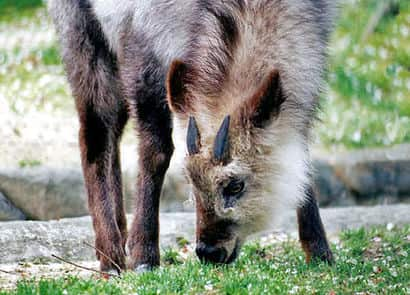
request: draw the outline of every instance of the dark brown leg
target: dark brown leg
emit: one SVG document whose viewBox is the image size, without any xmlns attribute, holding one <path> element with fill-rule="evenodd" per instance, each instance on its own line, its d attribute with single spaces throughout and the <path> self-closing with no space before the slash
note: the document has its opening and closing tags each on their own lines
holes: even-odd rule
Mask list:
<svg viewBox="0 0 410 295">
<path fill-rule="evenodd" d="M 121 133 L 127 119 L 127 113 L 124 111 L 116 113 L 108 113 L 102 114 L 88 105 L 84 113 L 80 112 L 80 143 L 83 169 L 88 195 L 88 202 L 96 237 L 95 246 L 114 261 L 121 269 L 125 269 L 125 258 L 126 222 L 122 196 L 121 181 L 121 171 L 119 161 L 119 151 L 118 144 Z M 120 271 L 111 261 L 97 252 L 97 256 L 100 261 L 100 268 L 105 271 L 114 270 Z"/>
<path fill-rule="evenodd" d="M 122 240 L 122 246 L 125 252 L 126 243 L 127 239 L 127 225 L 126 214 L 124 206 L 122 186 L 122 182 L 120 160 L 120 153 L 119 148 L 117 143 L 113 152 L 113 158 L 111 162 L 111 169 L 112 173 L 111 174 L 113 186 L 113 192 L 115 209 L 116 217 L 117 224 L 121 234 Z"/>
<path fill-rule="evenodd" d="M 155 77 L 155 73 L 149 76 L 154 81 L 159 81 L 148 86 L 137 89 L 136 102 L 134 110 L 137 122 L 137 129 L 139 137 L 139 171 L 137 187 L 137 193 L 135 205 L 135 214 L 128 240 L 128 247 L 130 251 L 131 259 L 131 268 L 136 270 L 143 269 L 148 269 L 159 265 L 160 260 L 159 247 L 159 206 L 160 198 L 164 177 L 169 165 L 170 160 L 174 149 L 172 139 L 172 125 L 170 112 L 165 101 L 165 93 L 163 79 Z M 148 75 L 150 69 L 147 69 L 145 75 Z"/>
<path fill-rule="evenodd" d="M 329 246 L 319 212 L 319 209 L 314 194 L 313 189 L 309 187 L 306 193 L 306 201 L 297 209 L 297 213 L 299 228 L 299 235 L 302 247 L 306 255 L 306 260 L 309 264 L 310 261 L 319 259 L 331 263 L 333 262 L 333 256 Z"/>
</svg>

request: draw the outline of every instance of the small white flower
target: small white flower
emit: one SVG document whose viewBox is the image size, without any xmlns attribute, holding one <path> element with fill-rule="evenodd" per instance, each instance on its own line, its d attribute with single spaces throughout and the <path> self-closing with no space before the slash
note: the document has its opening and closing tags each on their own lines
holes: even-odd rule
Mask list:
<svg viewBox="0 0 410 295">
<path fill-rule="evenodd" d="M 374 56 L 376 52 L 376 49 L 372 46 L 369 45 L 365 47 L 364 51 L 369 55 Z"/>
<path fill-rule="evenodd" d="M 401 35 L 404 35 L 402 36 L 406 37 L 408 36 L 410 32 L 408 27 L 404 25 L 400 27 L 400 31 Z"/>
<path fill-rule="evenodd" d="M 295 286 L 288 292 L 291 294 L 296 294 L 298 292 L 299 288 L 299 286 Z"/>
<path fill-rule="evenodd" d="M 406 84 L 405 84 L 407 89 L 410 90 L 410 79 L 407 79 Z"/>
<path fill-rule="evenodd" d="M 361 140 L 361 132 L 360 130 L 356 130 L 353 135 L 352 137 L 353 141 L 358 142 Z"/>
<path fill-rule="evenodd" d="M 376 89 L 374 93 L 374 101 L 377 103 L 381 101 L 383 93 L 380 89 Z"/>
<path fill-rule="evenodd" d="M 379 52 L 379 56 L 383 59 L 387 59 L 388 55 L 388 52 L 386 48 L 380 48 L 378 54 Z"/>
<path fill-rule="evenodd" d="M 213 290 L 214 286 L 213 287 L 212 281 L 207 281 L 204 287 L 207 291 L 209 291 Z"/>
<path fill-rule="evenodd" d="M 204 288 L 208 291 L 214 290 L 213 289 L 213 285 L 211 284 L 206 284 Z"/>
<path fill-rule="evenodd" d="M 395 269 L 391 269 L 390 272 L 390 273 L 393 277 L 397 277 L 398 275 L 396 270 Z"/>
</svg>

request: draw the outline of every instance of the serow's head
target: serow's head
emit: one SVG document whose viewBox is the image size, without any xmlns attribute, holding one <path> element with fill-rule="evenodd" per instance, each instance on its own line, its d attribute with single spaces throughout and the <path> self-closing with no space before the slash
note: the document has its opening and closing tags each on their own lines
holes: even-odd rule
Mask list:
<svg viewBox="0 0 410 295">
<path fill-rule="evenodd" d="M 201 261 L 213 263 L 229 263 L 235 260 L 242 244 L 247 236 L 263 229 L 270 217 L 272 202 L 267 195 L 271 194 L 271 176 L 272 165 L 269 159 L 274 149 L 270 140 L 272 126 L 279 116 L 284 99 L 278 71 L 271 71 L 249 97 L 238 97 L 236 105 L 231 103 L 226 109 L 222 103 L 219 109 L 212 109 L 200 104 L 201 97 L 194 97 L 195 91 L 190 89 L 195 84 L 190 84 L 189 69 L 185 64 L 179 61 L 173 61 L 167 77 L 167 97 L 170 108 L 188 126 L 186 140 L 187 154 L 185 166 L 188 178 L 191 183 L 197 214 L 197 226 L 196 235 L 197 245 L 196 252 Z M 214 98 L 223 100 L 222 96 Z"/>
</svg>

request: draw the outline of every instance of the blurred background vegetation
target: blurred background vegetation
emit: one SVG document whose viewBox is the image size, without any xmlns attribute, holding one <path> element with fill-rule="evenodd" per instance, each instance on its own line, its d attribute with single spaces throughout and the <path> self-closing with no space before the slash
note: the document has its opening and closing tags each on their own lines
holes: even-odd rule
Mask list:
<svg viewBox="0 0 410 295">
<path fill-rule="evenodd" d="M 328 75 L 328 86 L 323 98 L 323 107 L 320 113 L 321 122 L 317 124 L 317 143 L 320 147 L 341 149 L 381 146 L 388 146 L 399 143 L 410 142 L 410 0 L 347 0 L 342 2 L 339 20 L 331 41 L 330 60 Z M 27 114 L 46 114 L 54 117 L 63 116 L 74 116 L 74 104 L 70 94 L 59 55 L 55 35 L 44 5 L 41 0 L 0 0 L 0 114 L 5 114 L 9 117 L 23 117 Z M 12 128 L 12 132 L 16 137 L 21 133 L 17 128 Z"/>
<path fill-rule="evenodd" d="M 345 1 L 331 44 L 331 58 L 328 78 L 330 91 L 325 95 L 323 112 L 321 116 L 324 124 L 319 127 L 320 140 L 327 145 L 339 144 L 349 147 L 378 146 L 389 145 L 410 141 L 410 1 L 406 0 L 395 1 L 387 0 L 362 0 L 358 1 Z"/>
</svg>

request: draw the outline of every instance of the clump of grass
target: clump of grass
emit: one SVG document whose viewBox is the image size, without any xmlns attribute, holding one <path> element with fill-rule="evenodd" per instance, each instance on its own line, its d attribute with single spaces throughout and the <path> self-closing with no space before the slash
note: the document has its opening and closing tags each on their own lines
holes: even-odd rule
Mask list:
<svg viewBox="0 0 410 295">
<path fill-rule="evenodd" d="M 32 167 L 36 167 L 41 165 L 42 164 L 41 161 L 34 159 L 24 159 L 19 161 L 19 167 L 21 168 Z"/>
<path fill-rule="evenodd" d="M 13 294 L 36 295 L 34 294 L 49 295 L 81 294 L 109 294 L 115 295 L 123 293 L 119 287 L 109 282 L 100 279 L 88 280 L 84 280 L 74 277 L 69 277 L 53 280 L 41 280 L 35 283 L 32 281 L 24 281 L 18 284 L 17 288 Z M 1 291 L 0 294 L 8 294 Z"/>
<path fill-rule="evenodd" d="M 44 63 L 46 66 L 55 65 L 60 65 L 61 63 L 61 58 L 57 46 L 49 46 L 49 47 L 42 49 L 41 53 L 40 54 L 43 65 Z"/>
<path fill-rule="evenodd" d="M 181 257 L 180 259 L 179 253 L 178 251 L 172 248 L 166 248 L 163 252 L 161 259 L 165 265 L 170 265 L 181 264 L 182 262 Z"/>
<path fill-rule="evenodd" d="M 20 282 L 14 291 L 0 291 L 0 295 L 24 294 L 354 294 L 408 294 L 410 290 L 409 282 L 410 272 L 410 225 L 401 228 L 381 227 L 346 231 L 341 234 L 340 241 L 332 246 L 336 259 L 336 264 L 331 266 L 323 263 L 305 264 L 304 256 L 297 242 L 290 240 L 284 243 L 261 245 L 256 241 L 245 246 L 238 260 L 231 266 L 220 266 L 202 265 L 193 257 L 182 259 L 175 250 L 168 250 L 165 259 L 171 258 L 183 263 L 172 263 L 145 274 L 126 273 L 119 279 L 113 279 L 107 282 L 93 279 L 83 280 L 71 277 L 64 279 Z"/>
</svg>

